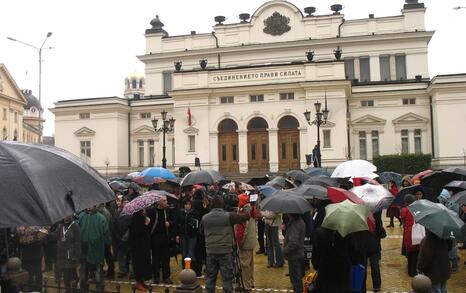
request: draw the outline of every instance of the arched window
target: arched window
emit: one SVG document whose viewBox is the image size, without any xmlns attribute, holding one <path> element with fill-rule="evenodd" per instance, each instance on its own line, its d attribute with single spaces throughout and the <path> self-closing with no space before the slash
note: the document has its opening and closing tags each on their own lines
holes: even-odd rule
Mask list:
<svg viewBox="0 0 466 293">
<path fill-rule="evenodd" d="M 291 116 L 285 116 L 281 118 L 278 123 L 278 128 L 281 129 L 296 129 L 299 127 L 299 123 L 297 119 L 295 117 Z"/>
<path fill-rule="evenodd" d="M 143 87 L 143 79 L 140 79 L 139 82 L 139 88 L 142 89 Z"/>
<path fill-rule="evenodd" d="M 238 127 L 235 121 L 231 119 L 225 119 L 219 124 L 218 129 L 219 132 L 235 132 L 238 128 Z"/>
<path fill-rule="evenodd" d="M 5 126 L 3 129 L 2 136 L 2 140 L 6 140 L 8 136 L 7 130 Z"/>
<path fill-rule="evenodd" d="M 268 128 L 268 124 L 267 123 L 263 118 L 259 117 L 255 117 L 249 121 L 247 126 L 248 130 L 265 130 Z"/>
</svg>

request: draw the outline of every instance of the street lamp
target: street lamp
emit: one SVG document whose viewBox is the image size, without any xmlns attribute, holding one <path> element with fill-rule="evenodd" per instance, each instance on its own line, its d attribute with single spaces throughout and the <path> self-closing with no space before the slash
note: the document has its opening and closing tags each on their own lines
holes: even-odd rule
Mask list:
<svg viewBox="0 0 466 293">
<path fill-rule="evenodd" d="M 317 143 L 313 150 L 313 159 L 315 163 L 315 167 L 321 168 L 321 163 L 320 140 L 320 126 L 326 124 L 327 122 L 329 111 L 327 107 L 327 98 L 325 93 L 325 103 L 323 111 L 321 108 L 322 104 L 318 101 L 314 104 L 316 112 L 315 116 L 315 120 L 311 121 L 311 111 L 305 110 L 307 111 L 303 113 L 307 121 L 310 126 L 315 125 L 317 126 Z"/>
<path fill-rule="evenodd" d="M 39 111 L 38 119 L 39 137 L 38 142 L 40 143 L 42 140 L 42 125 L 41 116 L 42 118 L 41 111 L 42 106 L 41 101 L 41 93 L 42 65 L 42 51 L 46 49 L 53 49 L 53 47 L 43 47 L 46 42 L 48 38 L 52 36 L 52 32 L 48 32 L 41 46 L 37 47 L 28 43 L 21 41 L 11 37 L 7 37 L 9 40 L 17 42 L 30 47 L 36 50 L 37 50 L 39 58 L 39 78 L 38 91 L 39 107 L 38 111 Z"/>
<path fill-rule="evenodd" d="M 158 119 L 155 118 L 151 120 L 153 127 L 156 132 L 162 132 L 163 134 L 163 150 L 162 167 L 166 169 L 166 144 L 165 139 L 166 133 L 170 132 L 174 130 L 175 118 L 172 117 L 167 119 L 167 113 L 164 109 L 161 113 L 162 120 L 162 124 L 159 129 L 158 127 L 157 129 L 158 123 Z"/>
</svg>

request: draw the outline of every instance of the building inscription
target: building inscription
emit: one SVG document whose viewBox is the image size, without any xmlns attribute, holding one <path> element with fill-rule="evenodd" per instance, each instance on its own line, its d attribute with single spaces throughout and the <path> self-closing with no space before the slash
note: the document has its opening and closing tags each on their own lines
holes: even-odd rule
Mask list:
<svg viewBox="0 0 466 293">
<path fill-rule="evenodd" d="M 211 78 L 213 82 L 218 82 L 241 81 L 264 80 L 280 78 L 294 78 L 303 76 L 302 70 L 285 70 L 281 71 L 270 71 L 264 72 L 242 73 L 227 74 L 215 75 Z"/>
</svg>

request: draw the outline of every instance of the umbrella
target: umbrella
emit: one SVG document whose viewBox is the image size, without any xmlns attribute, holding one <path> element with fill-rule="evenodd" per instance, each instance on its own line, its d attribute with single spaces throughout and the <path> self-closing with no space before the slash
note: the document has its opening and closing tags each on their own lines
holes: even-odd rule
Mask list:
<svg viewBox="0 0 466 293">
<path fill-rule="evenodd" d="M 462 240 L 464 236 L 462 230 L 465 224 L 458 216 L 458 215 L 441 204 L 432 202 L 427 200 L 422 199 L 416 201 L 408 206 L 408 208 L 413 215 L 416 222 L 422 225 L 427 229 L 442 239 L 455 239 Z"/>
<path fill-rule="evenodd" d="M 351 233 L 361 231 L 368 230 L 367 218 L 369 214 L 369 210 L 366 206 L 355 204 L 348 200 L 338 203 L 334 204 L 330 204 L 325 207 L 326 215 L 323 221 L 321 226 L 336 231 L 343 237 Z"/>
<path fill-rule="evenodd" d="M 383 172 L 379 174 L 379 177 L 382 183 L 388 183 L 392 181 L 394 181 L 398 187 L 399 186 L 400 186 L 402 182 L 402 175 L 398 173 L 394 172 Z"/>
<path fill-rule="evenodd" d="M 461 206 L 462 205 L 466 205 L 466 191 L 462 191 L 454 195 L 451 200 L 452 203 L 456 203 Z"/>
<path fill-rule="evenodd" d="M 364 184 L 364 185 L 353 187 L 350 191 L 355 194 L 364 201 L 365 205 L 369 207 L 373 213 L 389 207 L 391 205 L 395 198 L 388 190 L 381 185 Z"/>
<path fill-rule="evenodd" d="M 448 190 L 452 190 L 456 192 L 462 191 L 466 190 L 466 181 L 460 181 L 456 180 L 454 181 L 453 181 L 444 186 L 444 188 Z"/>
<path fill-rule="evenodd" d="M 187 174 L 182 180 L 180 184 L 180 186 L 186 186 L 198 184 L 212 184 L 226 179 L 218 172 L 214 170 L 200 170 L 198 171 L 193 171 Z"/>
<path fill-rule="evenodd" d="M 140 172 L 131 172 L 133 173 L 129 173 L 126 177 L 131 178 L 131 179 L 137 176 L 140 176 Z"/>
<path fill-rule="evenodd" d="M 125 216 L 132 215 L 137 212 L 145 208 L 147 208 L 158 202 L 161 198 L 162 196 L 163 195 L 158 192 L 154 190 L 146 192 L 145 193 L 135 198 L 124 206 L 120 214 L 120 216 Z"/>
<path fill-rule="evenodd" d="M 165 168 L 161 167 L 151 167 L 144 169 L 140 174 L 140 176 L 149 177 L 153 177 L 151 178 L 158 177 L 164 179 L 175 179 L 176 177 L 171 171 Z"/>
<path fill-rule="evenodd" d="M 405 195 L 410 194 L 415 195 L 415 193 L 419 191 L 423 193 L 423 198 L 433 201 L 435 201 L 434 200 L 431 189 L 419 184 L 417 185 L 409 186 L 400 190 L 396 196 L 394 202 L 393 200 L 393 204 L 400 206 L 404 206 L 404 199 Z"/>
<path fill-rule="evenodd" d="M 414 175 L 411 179 L 411 183 L 414 184 L 419 184 L 422 178 L 432 173 L 433 173 L 433 171 L 429 169 L 430 170 L 425 170 Z"/>
<path fill-rule="evenodd" d="M 450 173 L 452 173 L 458 175 L 462 177 L 460 180 L 466 180 L 466 167 L 451 167 L 444 169 L 443 172 Z"/>
<path fill-rule="evenodd" d="M 270 181 L 265 184 L 265 185 L 272 186 L 277 189 L 290 188 L 296 187 L 296 185 L 294 183 L 287 179 L 281 176 L 277 176 Z"/>
<path fill-rule="evenodd" d="M 296 188 L 289 190 L 292 192 L 299 195 L 304 196 L 305 199 L 311 199 L 315 198 L 323 200 L 328 199 L 327 192 L 327 188 L 318 185 L 314 185 L 302 184 L 302 185 Z"/>
<path fill-rule="evenodd" d="M 432 198 L 436 198 L 440 193 L 444 186 L 451 182 L 455 180 L 461 180 L 465 179 L 466 181 L 466 176 L 457 173 L 445 171 L 445 170 L 456 171 L 461 171 L 461 169 L 455 168 L 449 168 L 442 171 L 435 171 L 421 178 L 421 184 L 431 189 L 432 193 Z"/>
<path fill-rule="evenodd" d="M 267 197 L 271 195 L 277 191 L 277 189 L 271 186 L 265 185 L 260 185 L 259 184 L 258 189 L 265 197 Z"/>
<path fill-rule="evenodd" d="M 319 185 L 324 187 L 328 187 L 331 186 L 335 187 L 339 185 L 338 180 L 334 178 L 331 178 L 323 176 L 324 177 L 313 177 L 304 182 L 304 184 L 313 185 Z"/>
<path fill-rule="evenodd" d="M 286 175 L 289 177 L 293 178 L 293 179 L 302 182 L 300 183 L 304 183 L 307 179 L 311 178 L 310 176 L 303 171 L 299 170 L 291 170 L 286 173 Z"/>
<path fill-rule="evenodd" d="M 116 180 L 114 180 L 109 183 L 109 185 L 110 187 L 115 190 L 119 190 L 126 189 L 129 185 L 129 183 L 127 182 L 123 182 Z"/>
<path fill-rule="evenodd" d="M 321 168 L 309 167 L 305 169 L 304 168 L 304 172 L 308 175 L 312 177 L 317 176 L 322 176 L 329 177 L 332 175 L 328 171 Z"/>
<path fill-rule="evenodd" d="M 302 214 L 306 212 L 310 211 L 311 207 L 307 200 L 300 196 L 295 195 L 287 190 L 279 190 L 272 195 L 268 197 L 263 200 L 260 204 L 261 209 L 275 212 L 279 213 L 292 214 Z"/>
<path fill-rule="evenodd" d="M 381 184 L 377 181 L 373 179 L 366 177 L 353 177 L 355 178 L 351 178 L 348 180 L 353 182 L 353 186 L 360 186 L 366 184 L 379 185 Z"/>
<path fill-rule="evenodd" d="M 250 179 L 247 183 L 253 186 L 257 186 L 266 184 L 266 183 L 271 180 L 266 176 L 262 177 L 254 177 Z"/>
<path fill-rule="evenodd" d="M 107 182 L 100 176 L 98 172 L 74 155 L 64 150 L 52 146 L 36 144 L 30 144 L 3 140 L 0 144 L 0 228 L 23 226 L 51 225 L 72 214 L 101 203 L 112 201 L 115 197 Z"/>
<path fill-rule="evenodd" d="M 331 177 L 339 178 L 356 177 L 368 177 L 373 178 L 372 173 L 378 170 L 373 164 L 365 160 L 352 160 L 341 163 L 337 166 L 333 173 Z"/>
<path fill-rule="evenodd" d="M 175 199 L 175 200 L 179 200 L 179 198 L 175 195 L 164 190 L 151 190 L 151 192 L 155 192 L 159 197 L 164 196 Z"/>
</svg>

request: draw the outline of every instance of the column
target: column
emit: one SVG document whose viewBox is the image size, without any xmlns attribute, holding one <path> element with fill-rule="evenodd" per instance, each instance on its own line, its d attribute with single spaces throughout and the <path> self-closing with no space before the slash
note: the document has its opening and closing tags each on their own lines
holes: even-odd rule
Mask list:
<svg viewBox="0 0 466 293">
<path fill-rule="evenodd" d="M 144 167 L 148 167 L 146 166 L 153 167 L 151 166 L 150 166 L 150 162 L 149 145 L 149 139 L 145 139 L 144 142 Z"/>
<path fill-rule="evenodd" d="M 307 167 L 305 155 L 311 153 L 307 150 L 309 150 L 307 135 L 307 127 L 298 127 L 299 133 L 300 153 L 300 165 L 302 169 L 306 168 Z"/>
<path fill-rule="evenodd" d="M 372 55 L 369 57 L 370 69 L 370 73 L 371 81 L 379 81 L 381 80 L 380 75 L 380 69 L 379 56 L 377 55 Z"/>
<path fill-rule="evenodd" d="M 268 129 L 269 139 L 269 164 L 270 172 L 278 172 L 279 168 L 279 162 L 278 157 L 279 159 L 278 152 L 278 128 L 270 128 Z"/>
<path fill-rule="evenodd" d="M 242 173 L 247 173 L 248 171 L 248 159 L 247 134 L 247 130 L 237 130 L 238 134 L 239 154 L 239 172 Z"/>
<path fill-rule="evenodd" d="M 213 131 L 209 133 L 209 143 L 210 151 L 208 152 L 210 157 L 210 164 L 211 168 L 218 171 L 219 169 L 219 159 L 218 152 L 219 154 L 218 147 L 219 149 L 218 142 L 218 131 Z"/>
</svg>

